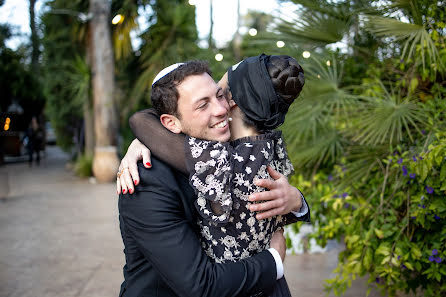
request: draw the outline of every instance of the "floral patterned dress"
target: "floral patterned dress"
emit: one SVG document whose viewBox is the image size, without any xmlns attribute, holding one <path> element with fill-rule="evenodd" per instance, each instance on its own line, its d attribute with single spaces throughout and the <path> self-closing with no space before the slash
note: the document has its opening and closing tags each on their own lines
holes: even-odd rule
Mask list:
<svg viewBox="0 0 446 297">
<path fill-rule="evenodd" d="M 256 179 L 272 179 L 267 171 L 267 165 L 288 177 L 293 171 L 293 166 L 288 158 L 280 131 L 272 131 L 261 135 L 242 138 L 229 143 L 202 140 L 187 136 L 186 145 L 187 166 L 190 174 L 190 183 L 197 195 L 195 205 L 200 215 L 198 221 L 200 228 L 202 245 L 208 256 L 218 263 L 229 261 L 237 261 L 251 256 L 268 248 L 273 233 L 285 224 L 285 217 L 279 216 L 258 221 L 255 217 L 256 213 L 250 211 L 248 207 L 251 202 L 247 198 L 253 193 L 266 190 L 253 184 Z"/>
</svg>

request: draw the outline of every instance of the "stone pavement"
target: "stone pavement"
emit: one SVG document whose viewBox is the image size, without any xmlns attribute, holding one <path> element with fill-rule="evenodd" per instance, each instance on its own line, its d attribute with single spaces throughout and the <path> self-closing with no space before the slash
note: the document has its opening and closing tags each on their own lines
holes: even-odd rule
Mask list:
<svg viewBox="0 0 446 297">
<path fill-rule="evenodd" d="M 18 162 L 0 166 L 0 194 L 0 297 L 75 297 L 79 296 L 98 297 L 118 296 L 119 288 L 123 279 L 122 270 L 124 263 L 123 245 L 121 240 L 118 221 L 117 198 L 114 184 L 92 184 L 86 179 L 80 179 L 67 169 L 68 156 L 55 147 L 47 147 L 47 157 L 42 160 L 40 167 L 29 167 L 26 162 Z M 336 265 L 336 250 L 324 254 L 287 256 L 285 267 L 285 273 L 293 296 L 304 297 L 314 297 L 323 296 L 323 280 L 331 275 L 331 271 Z M 364 280 L 355 281 L 353 287 L 345 296 L 365 296 L 366 287 Z M 9 193 L 6 193 L 5 179 L 9 185 Z M 374 293 L 369 296 L 379 296 Z"/>
</svg>

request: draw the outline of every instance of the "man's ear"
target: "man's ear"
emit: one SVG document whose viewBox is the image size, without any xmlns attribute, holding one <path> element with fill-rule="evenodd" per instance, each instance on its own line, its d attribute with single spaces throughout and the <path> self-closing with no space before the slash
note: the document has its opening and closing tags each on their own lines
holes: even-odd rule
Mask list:
<svg viewBox="0 0 446 297">
<path fill-rule="evenodd" d="M 160 120 L 163 126 L 172 132 L 178 134 L 182 132 L 182 127 L 181 123 L 178 118 L 173 115 L 169 114 L 163 114 L 160 116 Z"/>
</svg>

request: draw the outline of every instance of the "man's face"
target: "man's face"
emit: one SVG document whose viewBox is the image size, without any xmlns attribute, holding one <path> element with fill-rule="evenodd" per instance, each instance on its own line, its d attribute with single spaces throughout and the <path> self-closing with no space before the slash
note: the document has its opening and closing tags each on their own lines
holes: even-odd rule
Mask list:
<svg viewBox="0 0 446 297">
<path fill-rule="evenodd" d="M 179 120 L 181 127 L 181 132 L 193 137 L 209 140 L 218 141 L 228 141 L 230 137 L 230 132 L 228 124 L 228 118 L 229 106 L 222 89 L 215 82 L 207 73 L 197 75 L 193 75 L 188 77 L 178 85 L 177 89 L 179 94 L 177 110 L 180 116 Z"/>
</svg>

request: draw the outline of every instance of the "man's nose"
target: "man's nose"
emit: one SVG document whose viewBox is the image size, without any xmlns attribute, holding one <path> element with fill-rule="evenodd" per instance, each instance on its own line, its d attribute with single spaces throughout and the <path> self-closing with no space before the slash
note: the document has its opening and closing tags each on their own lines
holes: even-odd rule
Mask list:
<svg viewBox="0 0 446 297">
<path fill-rule="evenodd" d="M 218 100 L 216 97 L 214 100 L 213 116 L 220 116 L 225 115 L 228 113 L 229 109 L 229 105 L 226 100 Z"/>
</svg>

